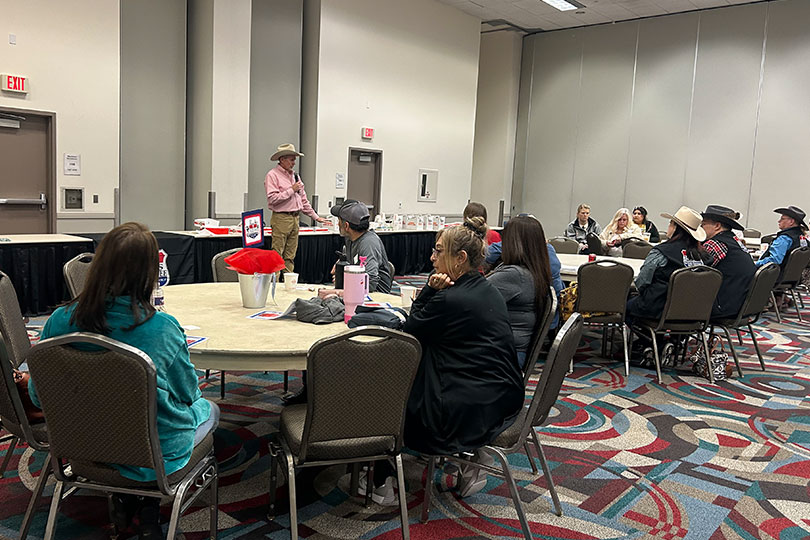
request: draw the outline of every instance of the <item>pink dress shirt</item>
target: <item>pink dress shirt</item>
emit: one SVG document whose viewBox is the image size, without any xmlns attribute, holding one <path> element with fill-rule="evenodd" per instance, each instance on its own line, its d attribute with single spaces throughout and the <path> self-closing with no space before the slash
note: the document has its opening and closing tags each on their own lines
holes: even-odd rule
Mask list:
<svg viewBox="0 0 810 540">
<path fill-rule="evenodd" d="M 295 182 L 295 178 L 294 174 L 286 171 L 281 165 L 278 165 L 267 173 L 265 180 L 265 186 L 268 204 L 268 208 L 272 211 L 276 212 L 292 212 L 299 211 L 315 219 L 320 218 L 310 204 L 303 188 L 296 193 L 291 187 Z"/>
</svg>

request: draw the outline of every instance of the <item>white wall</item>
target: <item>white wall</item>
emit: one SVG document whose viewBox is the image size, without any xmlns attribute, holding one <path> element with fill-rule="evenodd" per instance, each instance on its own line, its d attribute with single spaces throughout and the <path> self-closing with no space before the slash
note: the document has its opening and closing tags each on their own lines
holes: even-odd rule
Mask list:
<svg viewBox="0 0 810 540">
<path fill-rule="evenodd" d="M 776 230 L 774 207 L 795 203 L 810 211 L 806 188 L 810 167 L 810 106 L 805 90 L 810 82 L 810 34 L 805 23 L 810 19 L 810 3 L 805 0 L 783 0 L 695 12 L 604 26 L 538 34 L 525 38 L 520 111 L 513 198 L 523 211 L 533 212 L 543 220 L 549 235 L 559 234 L 575 213 L 578 202 L 590 202 L 593 216 L 604 225 L 619 206 L 645 205 L 660 228 L 666 221 L 657 214 L 675 210 L 683 203 L 701 211 L 707 204 L 725 204 L 742 212 L 744 225 L 766 231 Z"/>
<path fill-rule="evenodd" d="M 521 62 L 522 34 L 510 30 L 482 34 L 480 50 L 471 191 L 470 199 L 485 204 L 488 210 L 489 223 L 496 226 L 500 201 L 504 200 L 504 214 L 509 215 L 514 162 L 517 112 Z"/>
<path fill-rule="evenodd" d="M 401 201 L 404 212 L 439 213 L 460 213 L 470 195 L 479 44 L 480 21 L 458 10 L 431 0 L 321 0 L 317 85 L 317 116 L 315 190 L 311 186 L 312 178 L 303 178 L 308 184 L 308 193 L 320 195 L 320 213 L 326 213 L 328 202 L 347 191 L 335 189 L 335 173 L 346 173 L 350 146 L 383 150 L 382 192 L 381 205 L 383 211 L 394 212 Z M 416 203 L 418 172 L 420 168 L 439 169 L 439 185 L 436 203 Z M 375 127 L 376 133 L 373 142 L 364 143 L 359 135 L 363 126 Z M 312 95 L 305 85 L 304 96 Z"/>
<path fill-rule="evenodd" d="M 61 198 L 61 187 L 85 187 L 85 212 L 91 214 L 112 214 L 114 207 L 113 193 L 119 182 L 119 2 L 104 0 L 72 0 L 68 2 L 33 0 L 22 2 L 0 0 L 0 71 L 30 77 L 30 91 L 24 98 L 0 93 L 0 106 L 56 112 L 56 166 L 57 192 Z M 82 176 L 63 176 L 62 153 L 81 153 Z M 9 45 L 7 36 L 12 33 L 17 36 L 17 45 Z M 65 220 L 57 220 L 57 231 L 67 224 Z M 99 203 L 92 203 L 92 194 L 99 194 Z"/>
</svg>

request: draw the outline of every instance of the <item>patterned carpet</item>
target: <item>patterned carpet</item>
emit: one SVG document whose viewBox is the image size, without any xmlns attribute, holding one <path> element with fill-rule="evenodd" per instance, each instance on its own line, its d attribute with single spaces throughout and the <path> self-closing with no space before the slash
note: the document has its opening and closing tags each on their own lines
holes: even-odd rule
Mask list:
<svg viewBox="0 0 810 540">
<path fill-rule="evenodd" d="M 810 539 L 810 322 L 801 323 L 790 312 L 780 325 L 771 314 L 757 327 L 768 370 L 762 373 L 749 338 L 738 348 L 745 376 L 714 384 L 686 373 L 666 371 L 663 386 L 656 383 L 654 371 L 633 367 L 628 379 L 618 359 L 599 359 L 599 335 L 589 333 L 579 349 L 575 371 L 566 380 L 560 400 L 540 435 L 563 505 L 564 517 L 554 516 L 544 478 L 532 475 L 526 456 L 519 453 L 510 457 L 536 539 L 644 538 L 677 539 Z M 215 378 L 202 384 L 205 396 L 220 403 L 223 418 L 216 434 L 216 453 L 220 463 L 219 538 L 289 538 L 287 513 L 269 523 L 265 517 L 269 479 L 268 438 L 277 430 L 282 384 L 281 373 L 228 373 L 226 400 L 219 401 L 219 381 Z M 520 529 L 505 483 L 492 477 L 483 492 L 460 500 L 452 489 L 452 476 L 436 473 L 440 487 L 427 524 L 418 523 L 425 464 L 410 454 L 405 463 L 412 538 L 417 539 L 477 539 L 521 537 Z M 298 478 L 300 536 L 307 538 L 399 539 L 398 509 L 374 505 L 366 510 L 361 500 L 347 495 L 349 479 L 343 466 L 304 471 Z M 44 457 L 25 447 L 15 450 L 10 469 L 0 483 L 0 538 L 14 538 Z M 90 492 L 71 496 L 63 505 L 56 538 L 107 538 L 111 530 L 106 523 L 106 500 Z M 207 527 L 206 509 L 189 512 L 180 523 L 186 539 L 204 538 Z M 31 538 L 43 535 L 48 501 L 43 501 L 32 528 Z M 285 485 L 278 494 L 286 502 Z M 810 308 L 803 315 L 810 321 Z"/>
</svg>

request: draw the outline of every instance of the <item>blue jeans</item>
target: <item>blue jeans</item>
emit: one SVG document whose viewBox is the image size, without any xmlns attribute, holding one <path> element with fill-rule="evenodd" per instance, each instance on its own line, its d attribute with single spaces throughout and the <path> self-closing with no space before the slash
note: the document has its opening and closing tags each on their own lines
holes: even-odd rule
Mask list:
<svg viewBox="0 0 810 540">
<path fill-rule="evenodd" d="M 220 417 L 220 409 L 216 403 L 209 401 L 211 408 L 209 418 L 197 427 L 194 438 L 194 446 L 200 443 L 208 434 L 210 432 L 214 431 L 218 425 Z"/>
</svg>

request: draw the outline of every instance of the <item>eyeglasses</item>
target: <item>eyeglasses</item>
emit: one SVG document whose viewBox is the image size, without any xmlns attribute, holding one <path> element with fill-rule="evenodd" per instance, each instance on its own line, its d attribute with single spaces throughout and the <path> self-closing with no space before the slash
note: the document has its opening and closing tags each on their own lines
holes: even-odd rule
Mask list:
<svg viewBox="0 0 810 540">
<path fill-rule="evenodd" d="M 439 256 L 442 252 L 443 254 L 444 249 L 439 249 L 433 248 L 432 251 L 433 256 Z"/>
</svg>

